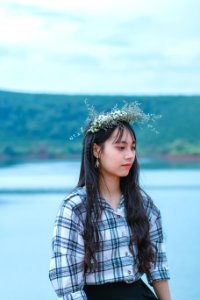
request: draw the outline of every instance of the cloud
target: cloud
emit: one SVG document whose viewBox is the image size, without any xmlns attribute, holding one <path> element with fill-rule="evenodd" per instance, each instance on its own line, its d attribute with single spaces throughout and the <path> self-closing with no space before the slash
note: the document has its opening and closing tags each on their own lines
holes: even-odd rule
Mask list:
<svg viewBox="0 0 200 300">
<path fill-rule="evenodd" d="M 49 60 L 63 65 L 63 64 L 67 66 L 77 66 L 90 68 L 91 67 L 97 67 L 100 65 L 100 61 L 97 57 L 93 55 L 89 55 L 86 53 L 75 53 L 65 54 L 64 53 L 60 54 L 47 56 Z"/>
<path fill-rule="evenodd" d="M 20 59 L 24 59 L 27 54 L 29 53 L 29 49 L 27 49 L 23 47 L 17 47 L 13 48 L 6 46 L 0 46 L 0 61 L 7 58 L 9 59 L 10 57 Z"/>
<path fill-rule="evenodd" d="M 66 91 L 75 92 L 90 91 L 121 93 L 140 92 L 145 89 L 146 93 L 155 91 L 168 93 L 177 91 L 184 92 L 200 90 L 196 77 L 200 71 L 200 34 L 198 29 L 200 25 L 198 13 L 200 9 L 200 2 L 196 0 L 189 1 L 185 0 L 165 1 L 154 0 L 150 1 L 144 0 L 137 1 L 127 0 L 122 1 L 104 0 L 98 2 L 91 0 L 78 0 L 74 1 L 64 0 L 51 1 L 43 0 L 2 0 L 0 6 L 0 88 L 12 88 L 60 92 Z M 187 87 L 184 81 L 187 77 Z"/>
<path fill-rule="evenodd" d="M 10 16 L 26 16 L 28 15 L 40 18 L 52 18 L 58 21 L 63 20 L 71 22 L 84 22 L 84 18 L 80 16 L 75 15 L 62 10 L 55 10 L 48 8 L 43 7 L 34 3 L 32 4 L 17 3 L 15 1 L 14 3 L 10 2 L 11 3 L 3 3 L 1 4 L 1 8 L 5 10 Z"/>
</svg>

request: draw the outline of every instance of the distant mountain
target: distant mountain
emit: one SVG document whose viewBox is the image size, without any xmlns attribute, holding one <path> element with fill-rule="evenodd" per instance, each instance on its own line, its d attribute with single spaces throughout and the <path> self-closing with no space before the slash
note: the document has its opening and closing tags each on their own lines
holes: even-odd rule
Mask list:
<svg viewBox="0 0 200 300">
<path fill-rule="evenodd" d="M 88 102 L 95 107 L 97 111 L 105 111 L 110 110 L 116 103 L 120 107 L 124 101 L 138 101 L 145 112 L 161 114 L 162 118 L 155 122 L 155 126 L 159 131 L 158 135 L 148 129 L 135 127 L 138 144 L 138 150 L 141 155 L 173 154 L 178 155 L 200 155 L 200 96 L 112 96 L 65 95 L 20 93 L 0 91 L 0 157 L 5 158 L 34 157 L 47 157 L 52 158 L 80 154 L 81 148 L 81 137 L 76 139 L 70 140 L 71 136 L 79 131 L 80 127 L 84 125 L 88 112 L 84 101 L 87 97 Z"/>
</svg>

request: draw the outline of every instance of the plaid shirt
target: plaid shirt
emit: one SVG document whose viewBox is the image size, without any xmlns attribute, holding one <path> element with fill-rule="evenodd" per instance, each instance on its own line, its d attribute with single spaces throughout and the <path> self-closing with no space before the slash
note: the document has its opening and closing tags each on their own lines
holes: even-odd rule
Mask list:
<svg viewBox="0 0 200 300">
<path fill-rule="evenodd" d="M 102 250 L 96 253 L 98 265 L 98 270 L 94 272 L 84 272 L 84 243 L 83 239 L 84 223 L 84 218 L 86 214 L 85 206 L 83 205 L 86 200 L 86 193 L 84 188 L 77 188 L 63 202 L 57 216 L 54 229 L 52 248 L 53 248 L 53 255 L 51 259 L 49 276 L 56 293 L 60 300 L 80 300 L 87 299 L 86 295 L 83 289 L 85 284 L 103 284 L 109 282 L 114 282 L 123 281 L 130 283 L 140 279 L 143 274 L 139 273 L 136 258 L 137 247 L 133 244 L 133 251 L 134 255 L 132 255 L 129 249 L 129 244 L 131 233 L 125 215 L 125 204 L 122 196 L 119 207 L 116 211 L 103 199 L 99 199 L 102 203 L 103 209 L 101 220 L 98 225 L 101 232 L 100 239 L 102 239 Z M 152 202 L 144 197 L 144 205 L 150 224 L 150 238 L 157 248 L 156 262 L 146 275 L 150 284 L 154 280 L 164 280 L 169 278 L 166 255 L 163 240 L 160 212 Z"/>
</svg>

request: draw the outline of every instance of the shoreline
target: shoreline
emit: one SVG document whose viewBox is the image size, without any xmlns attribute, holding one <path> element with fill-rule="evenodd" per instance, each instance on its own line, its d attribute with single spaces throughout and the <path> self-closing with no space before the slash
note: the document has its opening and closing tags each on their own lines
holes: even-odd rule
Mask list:
<svg viewBox="0 0 200 300">
<path fill-rule="evenodd" d="M 11 156 L 5 155 L 0 154 L 0 162 L 9 162 L 28 161 L 49 160 L 67 160 L 71 159 L 74 160 L 81 159 L 81 154 L 72 154 L 54 155 L 42 154 L 32 155 L 34 154 L 26 155 L 15 155 Z M 139 158 L 149 159 L 160 160 L 168 162 L 191 162 L 200 161 L 200 155 L 190 154 L 179 154 L 181 155 L 175 154 L 163 154 L 145 155 L 141 155 L 143 154 L 139 155 Z"/>
<path fill-rule="evenodd" d="M 162 154 L 164 155 L 158 154 L 160 155 L 156 155 L 155 158 L 159 158 L 166 161 L 172 161 L 177 162 L 175 161 L 185 162 L 200 161 L 200 155 L 190 154 L 192 155 L 186 154 L 177 155 L 171 154 Z"/>
</svg>

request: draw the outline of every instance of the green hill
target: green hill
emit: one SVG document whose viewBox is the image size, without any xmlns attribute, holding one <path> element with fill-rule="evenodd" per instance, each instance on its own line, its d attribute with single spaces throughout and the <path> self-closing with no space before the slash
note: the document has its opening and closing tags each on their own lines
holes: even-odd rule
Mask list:
<svg viewBox="0 0 200 300">
<path fill-rule="evenodd" d="M 143 155 L 169 154 L 186 155 L 190 154 L 195 155 L 200 153 L 200 96 L 158 96 L 154 97 L 150 96 L 102 96 L 70 95 L 36 94 L 17 93 L 0 91 L 0 157 L 4 158 L 37 157 L 47 157 L 52 158 L 65 156 L 66 154 L 71 155 L 80 154 L 81 148 L 81 138 L 77 138 L 71 141 L 70 137 L 80 129 L 84 124 L 87 117 L 87 109 L 84 103 L 86 96 L 90 105 L 94 105 L 97 111 L 103 111 L 110 110 L 117 102 L 119 106 L 123 104 L 123 100 L 140 102 L 142 109 L 146 112 L 161 114 L 163 117 L 156 122 L 155 127 L 159 130 L 159 134 L 157 135 L 146 128 L 135 128 L 138 140 L 139 153 Z"/>
</svg>

